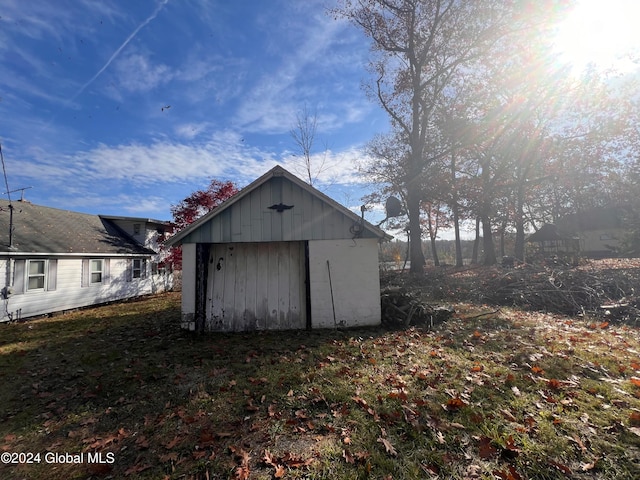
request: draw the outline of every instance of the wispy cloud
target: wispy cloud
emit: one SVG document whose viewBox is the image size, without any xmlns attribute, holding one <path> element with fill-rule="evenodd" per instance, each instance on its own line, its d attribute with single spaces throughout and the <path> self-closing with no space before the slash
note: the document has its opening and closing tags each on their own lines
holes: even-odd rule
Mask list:
<svg viewBox="0 0 640 480">
<path fill-rule="evenodd" d="M 128 181 L 135 185 L 150 185 L 162 183 L 173 183 L 192 182 L 196 179 L 229 178 L 250 181 L 256 177 L 258 171 L 265 171 L 278 163 L 303 177 L 303 164 L 300 158 L 288 152 L 275 153 L 244 146 L 238 134 L 231 131 L 219 131 L 204 142 L 187 144 L 169 141 L 157 141 L 151 144 L 135 144 L 111 146 L 102 144 L 93 149 L 63 156 L 48 154 L 44 151 L 29 152 L 30 160 L 24 160 L 21 176 L 26 180 L 31 176 L 35 179 L 45 179 L 52 184 L 65 185 L 71 177 L 79 184 L 92 185 L 96 182 Z M 362 152 L 355 147 L 341 152 L 327 151 L 312 158 L 314 166 L 324 165 L 320 181 L 327 183 L 358 183 L 360 179 L 354 167 L 355 160 L 362 157 Z"/>
<path fill-rule="evenodd" d="M 174 130 L 178 136 L 188 140 L 191 140 L 199 136 L 210 129 L 211 125 L 209 122 L 204 122 L 196 123 L 190 122 L 192 123 L 185 123 L 177 125 Z"/>
<path fill-rule="evenodd" d="M 278 0 L 267 6 L 209 0 L 134 2 L 96 2 L 92 0 L 69 0 L 49 1 L 0 0 L 0 61 L 4 74 L 0 76 L 0 136 L 9 158 L 8 171 L 13 186 L 35 185 L 29 196 L 43 204 L 94 212 L 159 212 L 156 218 L 167 218 L 170 205 L 216 177 L 245 185 L 278 163 L 304 179 L 305 173 L 301 159 L 292 154 L 293 142 L 288 133 L 304 103 L 318 110 L 318 135 L 313 166 L 324 165 L 316 185 L 324 192 L 336 185 L 349 185 L 348 192 L 358 191 L 361 180 L 354 166 L 363 154 L 358 146 L 366 133 L 346 129 L 369 122 L 372 106 L 362 100 L 355 60 L 350 51 L 356 39 L 344 23 L 332 21 L 318 6 L 318 0 L 300 3 Z M 9 17 L 11 28 L 4 28 Z"/>
<path fill-rule="evenodd" d="M 71 9 L 65 8 L 54 2 L 25 2 L 21 0 L 5 0 L 2 4 L 1 14 L 4 33 L 16 37 L 31 39 L 53 38 L 59 42 L 64 34 L 57 28 L 62 25 L 68 26 L 73 24 L 74 13 Z M 4 44 L 0 49 L 9 48 L 11 44 Z"/>
<path fill-rule="evenodd" d="M 342 26 L 321 16 L 311 18 L 311 24 L 307 25 L 301 38 L 292 39 L 291 45 L 296 45 L 295 49 L 287 53 L 285 58 L 278 66 L 276 70 L 264 73 L 257 81 L 238 110 L 237 119 L 239 125 L 251 131 L 271 133 L 279 133 L 286 132 L 294 122 L 295 116 L 306 96 L 304 89 L 309 88 L 309 82 L 304 78 L 313 76 L 314 65 L 322 58 L 330 55 L 330 48 Z"/>
<path fill-rule="evenodd" d="M 149 216 L 149 212 L 156 212 L 155 218 L 164 219 L 168 218 L 170 205 L 172 203 L 177 203 L 178 199 L 173 202 L 168 202 L 166 198 L 147 193 L 141 195 L 122 193 L 113 193 L 107 196 L 99 192 L 92 192 L 81 189 L 65 190 L 61 203 L 65 208 L 74 210 L 91 208 L 102 214 L 107 214 L 112 211 L 131 216 Z"/>
<path fill-rule="evenodd" d="M 140 30 L 150 23 L 151 21 L 155 19 L 162 9 L 168 2 L 170 0 L 162 0 L 156 7 L 151 15 L 145 19 L 142 23 L 140 23 L 110 57 L 104 65 L 71 97 L 70 101 L 72 102 L 88 88 L 111 64 L 128 44 L 133 40 Z"/>
<path fill-rule="evenodd" d="M 139 53 L 133 53 L 122 57 L 115 63 L 115 68 L 119 86 L 130 92 L 144 92 L 152 89 L 159 85 L 170 82 L 173 77 L 173 73 L 170 67 L 164 64 L 152 64 L 148 57 Z"/>
</svg>

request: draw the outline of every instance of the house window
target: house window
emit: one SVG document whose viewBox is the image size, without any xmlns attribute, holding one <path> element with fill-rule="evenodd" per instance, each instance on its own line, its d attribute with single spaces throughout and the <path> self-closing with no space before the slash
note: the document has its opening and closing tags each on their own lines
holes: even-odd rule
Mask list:
<svg viewBox="0 0 640 480">
<path fill-rule="evenodd" d="M 57 282 L 57 259 L 17 259 L 13 261 L 13 277 L 10 282 L 13 293 L 20 294 L 30 291 L 52 291 L 56 290 Z"/>
<path fill-rule="evenodd" d="M 46 260 L 28 260 L 28 269 L 27 290 L 41 290 L 45 289 L 46 279 Z"/>
<path fill-rule="evenodd" d="M 110 259 L 82 259 L 82 270 L 81 287 L 87 287 L 93 285 L 107 285 L 110 281 Z"/>
<path fill-rule="evenodd" d="M 145 265 L 144 259 L 133 259 L 132 266 L 132 277 L 135 278 L 142 278 L 144 277 L 144 273 Z"/>
<path fill-rule="evenodd" d="M 91 259 L 90 262 L 90 283 L 93 284 L 102 283 L 103 279 L 103 260 L 99 259 Z"/>
</svg>

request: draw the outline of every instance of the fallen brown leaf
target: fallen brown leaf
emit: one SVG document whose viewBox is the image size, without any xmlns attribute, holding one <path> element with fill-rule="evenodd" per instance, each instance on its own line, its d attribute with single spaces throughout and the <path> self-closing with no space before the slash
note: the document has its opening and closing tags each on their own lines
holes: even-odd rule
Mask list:
<svg viewBox="0 0 640 480">
<path fill-rule="evenodd" d="M 343 455 L 342 455 L 346 462 L 350 464 L 354 464 L 355 462 L 355 461 L 351 453 L 346 449 L 343 450 Z"/>
<path fill-rule="evenodd" d="M 146 470 L 151 468 L 151 465 L 145 464 L 137 464 L 128 468 L 124 473 L 125 476 L 130 476 L 128 475 L 139 473 Z"/>
<path fill-rule="evenodd" d="M 182 439 L 178 436 L 175 436 L 173 440 L 172 440 L 166 444 L 165 443 L 165 448 L 169 449 L 170 450 L 174 448 Z"/>
<path fill-rule="evenodd" d="M 572 475 L 572 470 L 567 466 L 552 460 L 548 460 L 548 464 L 556 468 L 561 472 L 564 474 L 569 476 Z"/>
<path fill-rule="evenodd" d="M 505 409 L 501 409 L 500 412 L 504 418 L 511 422 L 517 422 L 517 420 L 516 418 L 509 410 Z"/>
<path fill-rule="evenodd" d="M 466 406 L 468 404 L 458 397 L 456 397 L 448 400 L 446 404 L 442 404 L 443 409 L 450 412 L 455 412 Z"/>
<path fill-rule="evenodd" d="M 236 480 L 247 480 L 249 479 L 250 471 L 248 467 L 249 466 L 240 466 L 235 469 L 234 474 Z"/>
<path fill-rule="evenodd" d="M 275 468 L 274 477 L 277 478 L 283 478 L 286 472 L 285 468 L 281 465 L 277 465 Z"/>
<path fill-rule="evenodd" d="M 492 444 L 491 438 L 485 436 L 481 436 L 479 440 L 478 446 L 479 450 L 479 456 L 483 459 L 489 459 L 494 457 L 498 454 L 498 450 Z"/>
<path fill-rule="evenodd" d="M 377 440 L 378 442 L 383 444 L 387 453 L 393 456 L 397 456 L 397 452 L 391 443 L 387 439 L 380 437 Z"/>
<path fill-rule="evenodd" d="M 507 470 L 505 471 L 499 470 L 493 471 L 493 474 L 503 480 L 522 480 L 522 478 L 517 472 L 513 466 L 509 465 Z"/>
<path fill-rule="evenodd" d="M 581 471 L 583 472 L 587 472 L 592 470 L 596 468 L 598 463 L 600 459 L 600 457 L 596 457 L 593 461 L 589 463 L 585 463 L 581 464 Z"/>
</svg>

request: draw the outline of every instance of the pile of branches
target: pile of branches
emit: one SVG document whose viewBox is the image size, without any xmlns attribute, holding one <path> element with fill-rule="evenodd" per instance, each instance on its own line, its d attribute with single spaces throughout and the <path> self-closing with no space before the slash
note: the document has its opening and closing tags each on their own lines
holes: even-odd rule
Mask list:
<svg viewBox="0 0 640 480">
<path fill-rule="evenodd" d="M 588 271 L 577 268 L 525 267 L 494 273 L 477 284 L 476 294 L 482 301 L 498 305 L 515 306 L 531 310 L 559 313 L 569 315 L 584 315 L 607 316 L 620 320 L 637 322 L 640 318 L 640 298 L 635 290 L 640 286 L 640 270 L 612 270 Z"/>
<path fill-rule="evenodd" d="M 382 322 L 384 325 L 392 327 L 408 327 L 412 325 L 423 326 L 430 328 L 435 324 L 443 322 L 450 318 L 455 311 L 450 307 L 432 306 L 422 301 L 418 291 L 413 292 L 406 288 L 401 286 L 388 286 L 382 291 L 381 298 Z"/>
</svg>

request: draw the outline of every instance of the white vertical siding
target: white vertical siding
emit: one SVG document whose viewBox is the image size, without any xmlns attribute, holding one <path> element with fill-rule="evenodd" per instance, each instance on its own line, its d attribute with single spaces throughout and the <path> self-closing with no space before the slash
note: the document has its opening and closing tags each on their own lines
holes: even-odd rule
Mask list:
<svg viewBox="0 0 640 480">
<path fill-rule="evenodd" d="M 336 239 L 350 238 L 354 235 L 349 230 L 357 220 L 340 211 L 316 195 L 283 177 L 274 177 L 246 195 L 186 236 L 181 243 L 217 243 L 291 241 Z M 268 208 L 281 203 L 293 207 L 281 212 Z M 372 232 L 365 230 L 363 236 L 377 238 Z"/>
<path fill-rule="evenodd" d="M 379 268 L 377 239 L 346 239 L 309 241 L 309 269 L 311 296 L 311 319 L 313 328 L 325 328 L 379 325 L 381 321 Z"/>
<path fill-rule="evenodd" d="M 260 243 L 213 244 L 211 248 L 207 286 L 207 320 L 206 331 L 234 331 L 279 329 L 298 329 L 306 327 L 305 276 L 304 242 L 271 242 Z"/>
<path fill-rule="evenodd" d="M 304 242 L 265 242 L 212 244 L 208 266 L 205 331 L 236 331 L 278 329 L 301 329 L 307 326 L 306 276 Z M 309 240 L 309 268 L 311 324 L 313 328 L 329 328 L 379 325 L 381 320 L 378 260 L 378 244 L 377 239 Z M 193 322 L 196 307 L 195 296 L 195 244 L 183 244 L 183 319 Z M 193 329 L 195 325 L 187 322 L 182 326 Z"/>
</svg>

